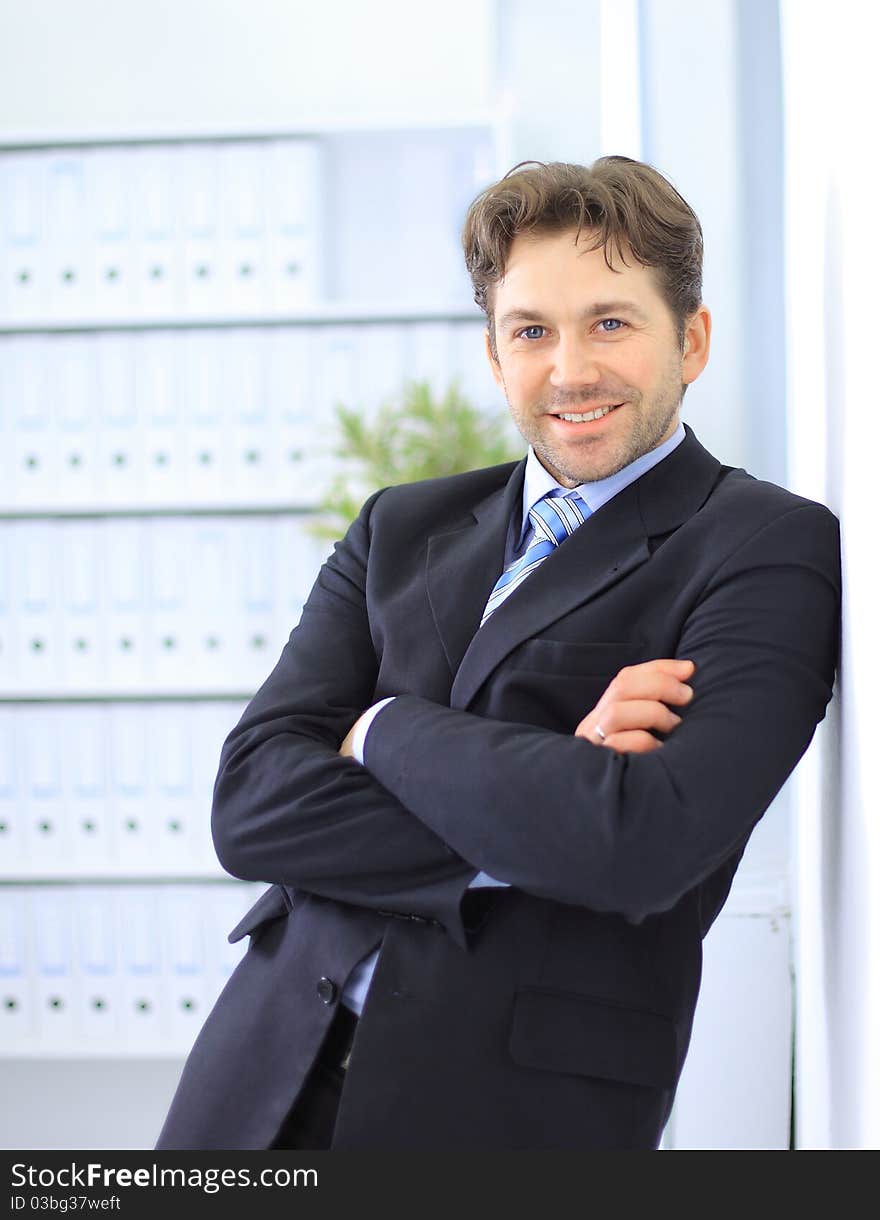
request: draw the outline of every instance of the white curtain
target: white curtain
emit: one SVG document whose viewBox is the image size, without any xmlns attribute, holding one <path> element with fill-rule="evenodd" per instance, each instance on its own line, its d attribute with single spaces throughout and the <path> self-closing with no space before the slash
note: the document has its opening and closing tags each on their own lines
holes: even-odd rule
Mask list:
<svg viewBox="0 0 880 1220">
<path fill-rule="evenodd" d="M 875 59 L 880 36 L 877 4 L 840 0 L 833 5 L 781 0 L 785 121 L 787 329 L 789 485 L 797 492 L 826 502 L 842 519 L 844 610 L 841 669 L 835 699 L 796 780 L 796 1144 L 798 1148 L 880 1148 L 880 769 L 880 664 L 877 659 L 880 507 L 880 222 L 877 120 L 880 115 L 880 72 Z"/>
</svg>

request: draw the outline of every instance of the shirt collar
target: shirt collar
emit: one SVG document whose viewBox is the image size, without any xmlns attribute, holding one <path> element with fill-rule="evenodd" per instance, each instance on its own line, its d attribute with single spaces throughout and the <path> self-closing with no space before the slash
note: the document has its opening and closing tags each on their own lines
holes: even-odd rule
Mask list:
<svg viewBox="0 0 880 1220">
<path fill-rule="evenodd" d="M 529 446 L 523 487 L 522 526 L 518 541 L 520 547 L 526 534 L 531 527 L 528 514 L 535 503 L 550 492 L 560 488 L 563 492 L 576 491 L 593 513 L 670 454 L 685 438 L 684 424 L 679 422 L 676 431 L 661 445 L 638 458 L 614 474 L 604 479 L 583 483 L 572 489 L 563 487 L 539 461 L 532 446 Z"/>
</svg>

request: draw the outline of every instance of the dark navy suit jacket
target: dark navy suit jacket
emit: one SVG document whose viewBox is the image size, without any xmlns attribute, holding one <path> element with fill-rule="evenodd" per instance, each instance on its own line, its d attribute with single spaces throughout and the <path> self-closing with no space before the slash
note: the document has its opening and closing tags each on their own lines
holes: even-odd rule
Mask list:
<svg viewBox="0 0 880 1220">
<path fill-rule="evenodd" d="M 219 859 L 230 874 L 273 884 L 231 936 L 252 941 L 193 1046 L 157 1148 L 262 1149 L 269 1147 L 308 1073 L 350 971 L 371 949 L 382 949 L 358 1028 L 333 1142 L 334 1149 L 652 1148 L 659 1142 L 687 1050 L 701 973 L 701 941 L 722 905 L 751 831 L 807 747 L 831 695 L 838 646 L 840 585 L 838 525 L 828 509 L 719 463 L 688 431 L 680 447 L 590 517 L 478 631 L 482 611 L 502 565 L 509 520 L 519 514 L 525 461 L 384 490 L 371 497 L 321 572 L 279 661 L 223 744 L 211 823 Z M 673 655 L 695 660 L 694 697 L 661 750 L 621 756 L 572 734 L 622 666 Z M 367 736 L 364 767 L 336 751 L 363 708 L 393 693 Z M 489 901 L 466 888 L 479 869 L 511 884 Z"/>
</svg>

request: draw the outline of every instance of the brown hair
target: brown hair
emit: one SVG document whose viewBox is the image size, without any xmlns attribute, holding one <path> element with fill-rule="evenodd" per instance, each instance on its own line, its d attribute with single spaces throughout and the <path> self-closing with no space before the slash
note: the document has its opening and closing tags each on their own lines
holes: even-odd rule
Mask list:
<svg viewBox="0 0 880 1220">
<path fill-rule="evenodd" d="M 623 263 L 627 246 L 640 264 L 657 269 L 660 289 L 675 319 L 679 344 L 683 347 L 687 319 L 701 304 L 703 239 L 699 220 L 689 205 L 665 177 L 650 165 L 621 156 L 604 156 L 588 166 L 559 162 L 521 162 L 476 198 L 468 210 L 462 234 L 465 261 L 473 285 L 475 301 L 487 316 L 491 352 L 498 360 L 491 289 L 504 275 L 512 241 L 521 232 L 550 233 L 577 227 L 578 237 L 584 228 L 595 230 L 595 239 L 588 249 L 603 248 L 609 269 L 615 248 Z"/>
</svg>

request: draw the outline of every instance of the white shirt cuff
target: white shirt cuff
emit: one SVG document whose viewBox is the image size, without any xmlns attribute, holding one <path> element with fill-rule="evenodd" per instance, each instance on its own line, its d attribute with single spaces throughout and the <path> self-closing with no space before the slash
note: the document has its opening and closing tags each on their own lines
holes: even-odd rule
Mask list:
<svg viewBox="0 0 880 1220">
<path fill-rule="evenodd" d="M 396 696 L 391 696 L 379 701 L 373 705 L 364 713 L 352 738 L 352 755 L 360 764 L 364 766 L 364 746 L 367 733 L 377 714 L 384 706 L 393 700 Z"/>
</svg>

